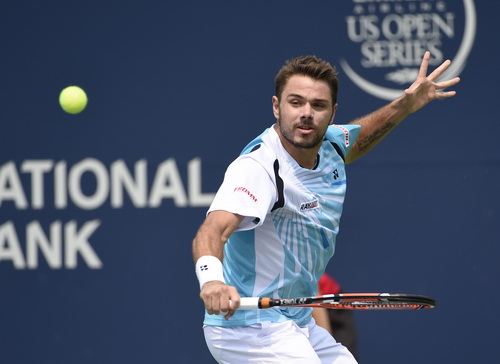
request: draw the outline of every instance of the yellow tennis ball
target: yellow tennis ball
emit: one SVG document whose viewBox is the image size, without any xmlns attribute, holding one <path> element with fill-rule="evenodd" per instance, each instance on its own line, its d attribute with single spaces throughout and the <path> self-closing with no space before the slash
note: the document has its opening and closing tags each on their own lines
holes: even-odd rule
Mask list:
<svg viewBox="0 0 500 364">
<path fill-rule="evenodd" d="M 78 86 L 69 86 L 62 90 L 59 97 L 59 102 L 63 110 L 69 113 L 74 114 L 79 113 L 84 110 L 87 104 L 88 100 L 86 93 Z"/>
</svg>

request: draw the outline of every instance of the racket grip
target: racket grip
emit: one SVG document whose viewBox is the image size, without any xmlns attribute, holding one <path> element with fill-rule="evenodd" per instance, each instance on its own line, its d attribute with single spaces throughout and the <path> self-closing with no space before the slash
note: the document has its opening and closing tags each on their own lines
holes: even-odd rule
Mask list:
<svg viewBox="0 0 500 364">
<path fill-rule="evenodd" d="M 240 300 L 240 305 L 238 309 L 241 310 L 250 310 L 259 309 L 259 297 L 241 297 Z"/>
</svg>

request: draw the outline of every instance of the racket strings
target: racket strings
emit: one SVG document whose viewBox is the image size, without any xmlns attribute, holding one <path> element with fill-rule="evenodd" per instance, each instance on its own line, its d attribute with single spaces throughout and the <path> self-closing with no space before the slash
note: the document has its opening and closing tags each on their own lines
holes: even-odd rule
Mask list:
<svg viewBox="0 0 500 364">
<path fill-rule="evenodd" d="M 345 302 L 341 301 L 336 303 L 318 303 L 318 307 L 344 309 L 384 309 L 393 310 L 398 309 L 402 310 L 409 309 L 423 309 L 431 307 L 430 305 L 421 303 L 409 302 L 386 302 L 374 301 L 352 302 L 349 301 Z"/>
</svg>

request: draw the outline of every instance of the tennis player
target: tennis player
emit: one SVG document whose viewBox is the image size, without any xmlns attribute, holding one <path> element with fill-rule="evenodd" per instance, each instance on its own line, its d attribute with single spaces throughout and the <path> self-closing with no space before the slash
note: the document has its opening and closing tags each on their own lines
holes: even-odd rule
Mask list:
<svg viewBox="0 0 500 364">
<path fill-rule="evenodd" d="M 439 82 L 435 81 L 451 64 L 447 60 L 427 76 L 430 53 L 426 51 L 416 80 L 399 98 L 370 114 L 345 125 L 333 125 L 337 104 L 338 81 L 336 70 L 328 63 L 314 56 L 299 57 L 288 61 L 277 74 L 272 105 L 276 122 L 246 146 L 240 156 L 229 165 L 223 181 L 193 242 L 193 256 L 205 308 L 204 333 L 209 350 L 218 363 L 333 363 L 340 364 L 357 363 L 350 352 L 312 319 L 311 308 L 276 308 L 261 310 L 238 311 L 240 298 L 253 296 L 286 297 L 312 296 L 317 294 L 318 282 L 334 252 L 346 189 L 345 164 L 353 161 L 368 151 L 410 114 L 434 100 L 454 96 L 456 92 L 444 90 L 458 83 L 460 78 Z"/>
</svg>

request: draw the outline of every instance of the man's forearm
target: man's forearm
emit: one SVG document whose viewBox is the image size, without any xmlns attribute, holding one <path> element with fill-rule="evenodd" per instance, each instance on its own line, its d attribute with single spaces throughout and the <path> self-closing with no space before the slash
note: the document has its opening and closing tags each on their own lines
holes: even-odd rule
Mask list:
<svg viewBox="0 0 500 364">
<path fill-rule="evenodd" d="M 220 236 L 216 235 L 211 229 L 206 227 L 207 226 L 202 225 L 199 230 L 193 241 L 192 248 L 193 258 L 195 262 L 202 256 L 208 255 L 217 257 L 221 262 L 223 258 L 223 247 L 224 243 Z"/>
<path fill-rule="evenodd" d="M 209 214 L 204 222 L 199 229 L 192 243 L 192 250 L 194 261 L 195 261 L 202 256 L 207 255 L 215 256 L 222 261 L 223 257 L 223 247 L 229 237 L 236 229 L 242 220 L 242 216 L 223 211 L 214 211 Z"/>
<path fill-rule="evenodd" d="M 409 115 L 409 113 L 405 105 L 404 96 L 403 96 L 365 116 L 352 121 L 350 124 L 356 124 L 362 126 L 359 135 L 347 156 L 346 162 L 349 163 L 355 160 L 365 154 L 381 141 L 384 137 Z"/>
</svg>

